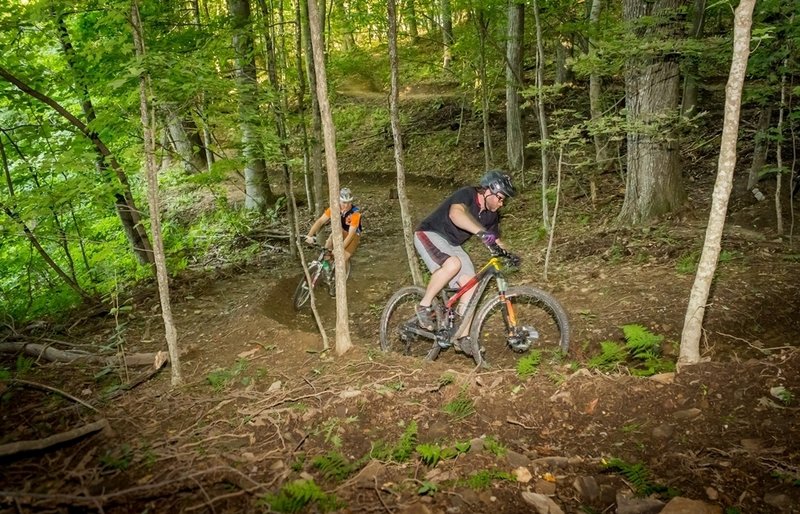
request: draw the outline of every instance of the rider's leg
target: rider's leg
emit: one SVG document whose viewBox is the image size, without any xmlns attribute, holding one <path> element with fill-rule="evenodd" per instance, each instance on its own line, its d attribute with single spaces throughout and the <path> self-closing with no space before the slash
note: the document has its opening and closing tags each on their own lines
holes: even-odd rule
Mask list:
<svg viewBox="0 0 800 514">
<path fill-rule="evenodd" d="M 344 256 L 345 254 L 345 260 L 347 272 L 347 276 L 349 276 L 350 262 L 351 257 L 355 252 L 359 245 L 360 241 L 360 235 L 355 235 L 351 241 L 345 249 Z"/>
<path fill-rule="evenodd" d="M 441 266 L 433 272 L 427 286 L 425 294 L 420 302 L 421 306 L 430 306 L 435 297 L 461 270 L 462 264 L 458 257 L 452 256 L 447 258 Z"/>
</svg>

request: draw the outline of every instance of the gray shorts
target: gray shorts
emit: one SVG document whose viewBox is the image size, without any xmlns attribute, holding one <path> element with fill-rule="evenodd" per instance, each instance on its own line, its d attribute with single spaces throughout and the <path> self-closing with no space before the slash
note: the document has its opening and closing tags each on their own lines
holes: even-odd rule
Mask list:
<svg viewBox="0 0 800 514">
<path fill-rule="evenodd" d="M 429 231 L 417 231 L 414 235 L 414 244 L 416 249 L 428 268 L 432 273 L 439 269 L 446 260 L 452 256 L 457 257 L 461 263 L 461 268 L 458 274 L 450 281 L 449 286 L 452 288 L 459 288 L 458 279 L 461 276 L 472 277 L 475 273 L 474 267 L 468 254 L 464 251 L 462 247 L 453 245 L 438 233 Z"/>
</svg>

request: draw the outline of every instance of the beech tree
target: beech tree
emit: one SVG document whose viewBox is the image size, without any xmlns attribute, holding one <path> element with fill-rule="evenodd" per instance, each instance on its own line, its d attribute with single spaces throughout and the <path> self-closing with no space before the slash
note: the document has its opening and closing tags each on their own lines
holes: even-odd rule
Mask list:
<svg viewBox="0 0 800 514">
<path fill-rule="evenodd" d="M 722 236 L 730 193 L 732 188 L 733 174 L 737 158 L 736 153 L 740 115 L 742 92 L 750 49 L 750 31 L 755 0 L 741 0 L 735 12 L 733 50 L 729 77 L 726 90 L 723 129 L 718 164 L 717 177 L 712 196 L 712 204 L 702 253 L 699 261 L 686 312 L 679 353 L 678 364 L 692 364 L 700 361 L 699 344 L 706 305 L 720 252 Z"/>
</svg>

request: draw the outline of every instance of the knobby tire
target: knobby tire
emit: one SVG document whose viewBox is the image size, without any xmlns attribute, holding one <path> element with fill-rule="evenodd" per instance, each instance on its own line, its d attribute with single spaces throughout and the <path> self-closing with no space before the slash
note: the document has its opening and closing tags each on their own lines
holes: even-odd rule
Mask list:
<svg viewBox="0 0 800 514">
<path fill-rule="evenodd" d="M 425 290 L 421 287 L 415 286 L 408 286 L 397 291 L 386 304 L 380 319 L 380 344 L 383 352 L 396 352 L 406 355 L 420 357 L 426 360 L 436 360 L 441 350 L 434 340 L 418 335 L 410 335 L 407 341 L 401 341 L 401 330 L 406 323 L 413 322 L 415 315 L 414 307 L 418 304 L 425 294 Z"/>
<path fill-rule="evenodd" d="M 558 301 L 549 293 L 531 286 L 515 286 L 508 289 L 505 297 L 512 302 L 519 325 L 530 326 L 539 331 L 539 337 L 527 352 L 519 353 L 509 348 L 506 341 L 504 317 L 506 309 L 498 296 L 489 298 L 479 309 L 475 316 L 469 335 L 473 341 L 477 340 L 480 347 L 486 350 L 483 359 L 493 364 L 497 363 L 503 367 L 513 367 L 518 358 L 532 350 L 559 351 L 564 355 L 568 351 L 570 339 L 570 328 L 567 313 Z M 476 364 L 480 364 L 476 357 Z M 488 362 L 483 362 L 484 367 Z"/>
<path fill-rule="evenodd" d="M 304 274 L 295 290 L 293 297 L 293 305 L 295 310 L 299 310 L 309 299 L 311 293 Z M 312 284 L 315 284 L 318 280 L 317 276 L 319 273 L 319 265 L 316 263 L 312 263 L 308 268 L 309 275 L 312 280 Z"/>
</svg>

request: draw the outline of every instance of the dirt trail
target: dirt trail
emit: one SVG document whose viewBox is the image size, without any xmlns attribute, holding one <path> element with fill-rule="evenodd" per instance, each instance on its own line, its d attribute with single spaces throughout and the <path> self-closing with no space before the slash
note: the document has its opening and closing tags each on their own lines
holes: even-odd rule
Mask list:
<svg viewBox="0 0 800 514">
<path fill-rule="evenodd" d="M 273 254 L 249 268 L 178 281 L 172 295 L 187 385 L 174 391 L 165 373 L 109 403 L 99 400 L 105 388 L 129 378 L 112 370 L 84 368 L 66 373 L 60 366 L 36 366 L 30 379 L 62 388 L 95 403 L 100 413 L 71 408 L 37 392 L 17 387 L 1 421 L 5 440 L 41 438 L 102 415 L 114 431 L 55 451 L 2 463 L 0 512 L 214 512 L 264 512 L 258 502 L 296 480 L 311 478 L 345 506 L 341 512 L 532 512 L 524 493 L 543 493 L 567 512 L 610 512 L 636 501 L 625 499 L 635 484 L 601 465 L 612 456 L 647 470 L 646 484 L 662 502 L 670 498 L 664 490 L 738 512 L 797 512 L 800 501 L 800 429 L 796 399 L 783 402 L 770 393 L 780 387 L 800 398 L 800 355 L 790 345 L 800 339 L 798 262 L 786 258 L 782 247 L 730 236 L 725 247 L 736 250 L 733 261 L 721 266 L 708 316 L 703 350 L 715 360 L 659 382 L 620 374 L 604 375 L 578 369 L 606 339 L 620 340 L 620 325 L 639 322 L 676 343 L 692 276 L 676 272 L 676 261 L 695 246 L 702 228 L 687 233 L 686 224 L 664 224 L 663 233 L 640 238 L 636 233 L 566 225 L 557 240 L 549 284 L 541 284 L 544 244 L 533 240 L 532 199 L 514 199 L 504 223 L 525 262 L 513 281 L 538 283 L 554 293 L 569 311 L 575 332 L 568 360 L 543 362 L 538 374 L 522 377 L 513 369 L 475 373 L 468 358 L 450 351 L 433 363 L 378 352 L 377 323 L 385 299 L 408 280 L 396 201 L 388 201 L 389 178 L 353 174 L 342 177 L 365 211 L 365 233 L 348 286 L 354 351 L 340 358 L 324 351 L 308 310 L 296 314 L 290 303 L 300 270 L 283 255 Z M 86 322 L 60 337 L 101 346 L 121 334 L 127 351 L 150 351 L 164 347 L 159 313 L 149 298 L 118 323 L 111 318 Z M 414 441 L 440 448 L 470 447 L 469 451 L 427 465 L 417 449 L 404 459 L 374 452 L 381 447 L 396 448 L 415 426 Z M 418 179 L 408 183 L 416 221 L 455 186 Z M 321 295 L 319 305 L 332 338 L 333 300 Z M 587 208 L 576 201 L 563 205 L 565 220 Z M 596 484 L 596 495 L 579 484 Z M 330 464 L 336 454 L 347 464 Z"/>
</svg>

